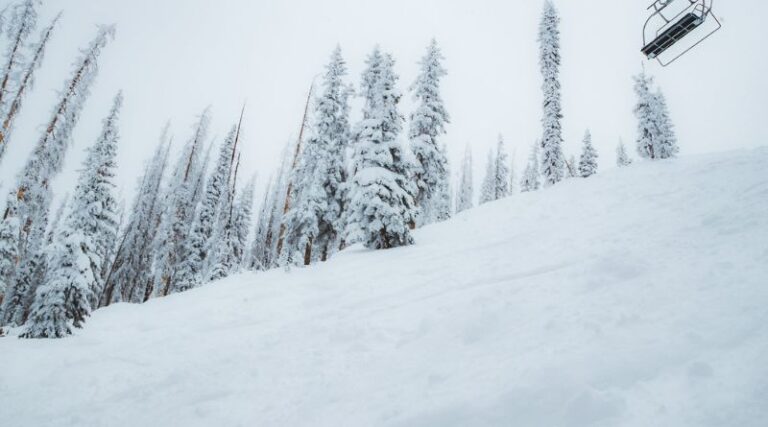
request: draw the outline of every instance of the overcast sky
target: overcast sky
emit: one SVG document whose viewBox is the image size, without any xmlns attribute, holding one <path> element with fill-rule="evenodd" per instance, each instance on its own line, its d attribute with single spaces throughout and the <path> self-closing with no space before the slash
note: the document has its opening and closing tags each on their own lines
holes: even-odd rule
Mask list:
<svg viewBox="0 0 768 427">
<path fill-rule="evenodd" d="M 41 26 L 60 10 L 65 11 L 32 94 L 28 98 L 6 158 L 0 166 L 0 180 L 7 189 L 37 138 L 78 52 L 93 37 L 97 23 L 117 23 L 117 37 L 103 53 L 100 74 L 75 133 L 66 170 L 56 186 L 58 192 L 71 184 L 83 156 L 83 149 L 94 142 L 114 93 L 123 88 L 126 99 L 121 124 L 120 185 L 129 197 L 139 173 L 158 140 L 163 123 L 170 119 L 176 142 L 188 139 L 195 116 L 211 104 L 214 118 L 212 134 L 222 137 L 237 117 L 241 104 L 247 101 L 244 131 L 244 169 L 265 179 L 275 167 L 282 145 L 296 137 L 309 84 L 322 69 L 336 43 L 341 45 L 350 70 L 348 81 L 358 86 L 365 57 L 376 43 L 394 55 L 404 93 L 416 76 L 417 63 L 430 39 L 435 36 L 443 49 L 449 74 L 444 80 L 443 96 L 453 120 L 443 141 L 448 145 L 453 165 L 457 165 L 466 144 L 472 145 L 478 182 L 487 150 L 501 133 L 516 154 L 519 173 L 532 142 L 539 136 L 541 111 L 536 36 L 542 0 L 381 0 L 46 0 L 41 16 Z M 667 96 L 680 141 L 681 155 L 753 147 L 768 143 L 766 96 L 768 92 L 767 30 L 762 21 L 768 13 L 768 3 L 763 0 L 716 1 L 716 12 L 724 21 L 724 30 L 671 67 L 647 66 Z M 584 130 L 590 127 L 603 167 L 613 167 L 615 146 L 620 136 L 630 145 L 635 137 L 631 76 L 641 70 L 641 32 L 649 0 L 557 0 L 562 19 L 562 73 L 565 151 L 577 155 Z M 411 103 L 408 95 L 401 111 L 408 115 Z"/>
</svg>

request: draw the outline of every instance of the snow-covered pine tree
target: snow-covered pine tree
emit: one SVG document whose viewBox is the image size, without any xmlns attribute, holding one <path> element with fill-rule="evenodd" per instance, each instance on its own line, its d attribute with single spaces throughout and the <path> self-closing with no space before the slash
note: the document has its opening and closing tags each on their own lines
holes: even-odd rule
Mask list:
<svg viewBox="0 0 768 427">
<path fill-rule="evenodd" d="M 121 231 L 124 229 L 126 217 L 125 201 L 123 197 L 122 191 L 119 190 L 117 194 L 118 201 L 117 214 L 117 221 L 115 241 L 109 248 L 109 249 L 105 256 L 105 264 L 101 271 L 101 282 L 105 285 L 101 295 L 101 299 L 96 306 L 96 308 L 101 307 L 105 298 L 107 280 L 114 264 L 118 247 L 118 243 Z"/>
<path fill-rule="evenodd" d="M 236 264 L 236 272 L 246 268 L 249 257 L 248 248 L 248 238 L 250 234 L 252 222 L 255 187 L 256 179 L 254 175 L 249 181 L 240 193 L 240 195 L 235 206 L 234 225 L 234 237 L 233 254 Z"/>
<path fill-rule="evenodd" d="M 208 249 L 210 260 L 207 276 L 208 281 L 212 281 L 224 278 L 236 271 L 239 267 L 239 262 L 236 255 L 238 244 L 235 220 L 236 211 L 237 183 L 241 155 L 238 151 L 237 158 L 224 200 L 220 207 L 219 217 Z"/>
<path fill-rule="evenodd" d="M 346 65 L 341 55 L 339 46 L 333 52 L 324 77 L 324 90 L 314 104 L 314 131 L 305 143 L 292 177 L 291 199 L 292 203 L 284 219 L 286 260 L 298 259 L 295 253 L 300 252 L 305 265 L 316 259 L 324 260 L 336 250 L 343 232 L 344 182 L 346 175 L 345 154 L 350 136 L 347 101 L 347 92 L 342 79 L 346 74 Z"/>
<path fill-rule="evenodd" d="M 446 71 L 442 65 L 444 58 L 434 38 L 432 40 L 419 64 L 420 70 L 417 78 L 411 88 L 417 106 L 410 117 L 410 129 L 409 133 L 410 147 L 416 158 L 414 177 L 418 190 L 415 202 L 420 209 L 419 225 L 425 225 L 444 217 L 444 212 L 436 212 L 437 209 L 444 211 L 445 201 L 445 190 L 448 185 L 448 160 L 438 141 L 438 137 L 446 133 L 445 126 L 450 120 L 440 94 L 440 79 L 446 75 Z"/>
<path fill-rule="evenodd" d="M 48 217 L 52 196 L 48 185 L 61 170 L 66 152 L 70 144 L 72 130 L 77 122 L 84 103 L 90 93 L 90 88 L 98 71 L 97 60 L 109 39 L 114 35 L 114 26 L 102 26 L 88 48 L 84 50 L 75 65 L 73 76 L 68 80 L 50 119 L 19 176 L 17 184 L 8 197 L 7 206 L 14 206 L 14 209 L 6 209 L 2 220 L 13 222 L 21 227 L 18 233 L 10 233 L 17 236 L 14 244 L 18 245 L 16 263 L 15 283 L 7 291 L 2 310 L 3 321 L 7 324 L 22 324 L 25 320 L 34 290 L 38 283 L 34 276 L 39 273 L 44 257 L 42 251 L 44 245 Z"/>
<path fill-rule="evenodd" d="M 653 95 L 651 91 L 653 83 L 653 78 L 647 74 L 643 68 L 642 72 L 634 77 L 634 90 L 637 96 L 637 104 L 635 105 L 634 112 L 638 120 L 638 134 L 636 142 L 638 154 L 643 158 L 656 159 L 656 140 L 660 138 L 658 126 L 654 109 Z"/>
<path fill-rule="evenodd" d="M 209 168 L 212 156 L 212 151 L 214 147 L 214 141 L 211 139 L 205 151 L 205 155 L 201 164 L 197 171 L 196 175 L 193 182 L 193 188 L 190 206 L 191 208 L 188 226 L 191 227 L 195 218 L 195 213 L 201 202 L 205 188 L 207 176 L 207 172 Z"/>
<path fill-rule="evenodd" d="M 303 150 L 304 136 L 305 132 L 308 127 L 308 117 L 310 113 L 310 106 L 314 92 L 315 86 L 314 78 L 308 92 L 299 132 L 298 137 L 293 147 L 291 160 L 289 161 L 290 168 L 285 170 L 286 172 L 285 194 L 280 196 L 283 202 L 282 207 L 282 212 L 274 218 L 280 218 L 279 227 L 276 236 L 276 251 L 278 263 L 285 265 L 291 251 L 283 251 L 285 239 L 286 225 L 284 218 L 287 214 L 293 203 L 292 196 L 294 194 L 293 187 L 296 184 L 294 180 L 300 178 L 297 169 L 300 164 L 300 156 Z"/>
<path fill-rule="evenodd" d="M 509 168 L 509 193 L 510 195 L 514 194 L 517 190 L 517 179 L 516 158 L 516 149 L 511 157 Z"/>
<path fill-rule="evenodd" d="M 545 0 L 543 13 L 539 29 L 540 63 L 543 80 L 542 88 L 543 92 L 543 134 L 541 142 L 541 174 L 545 185 L 554 185 L 565 177 L 565 159 L 562 149 L 562 128 L 561 124 L 562 114 L 559 74 L 559 69 L 561 61 L 560 51 L 559 15 L 551 0 Z"/>
<path fill-rule="evenodd" d="M 496 189 L 495 188 L 496 180 L 495 182 L 496 170 L 496 159 L 493 150 L 489 150 L 486 167 L 486 172 L 482 183 L 479 204 L 481 205 L 495 200 Z"/>
<path fill-rule="evenodd" d="M 458 213 L 472 208 L 474 204 L 474 192 L 473 169 L 472 155 L 469 143 L 466 147 L 461 169 L 456 200 L 456 212 Z"/>
<path fill-rule="evenodd" d="M 217 249 L 215 266 L 211 273 L 211 280 L 220 279 L 241 271 L 245 266 L 247 251 L 247 241 L 250 231 L 255 180 L 251 179 L 239 192 L 231 194 L 236 197 L 232 206 L 228 206 L 229 212 L 222 212 L 228 219 L 220 233 L 220 243 Z"/>
<path fill-rule="evenodd" d="M 381 55 L 378 46 L 367 60 L 367 68 L 363 76 L 363 93 L 366 97 L 364 118 L 359 127 L 353 155 L 355 173 L 351 185 L 348 242 L 362 241 L 367 248 L 384 249 L 413 244 L 413 239 L 409 231 L 418 213 L 414 199 L 417 189 L 411 178 L 412 165 L 400 142 L 403 119 L 397 108 L 401 96 L 395 85 L 398 78 L 393 69 L 395 60 L 389 55 Z"/>
<path fill-rule="evenodd" d="M 509 159 L 505 149 L 503 137 L 500 134 L 498 138 L 497 148 L 494 159 L 495 163 L 494 172 L 494 200 L 498 200 L 507 197 L 509 194 L 509 179 L 510 172 L 508 163 Z"/>
<path fill-rule="evenodd" d="M 171 142 L 168 135 L 169 125 L 165 125 L 158 146 L 141 179 L 127 224 L 121 235 L 110 271 L 107 275 L 104 295 L 100 305 L 107 305 L 118 302 L 126 302 L 139 303 L 144 302 L 149 295 L 148 289 L 153 282 L 151 242 L 157 234 L 163 202 L 162 184 L 168 162 Z"/>
<path fill-rule="evenodd" d="M 24 54 L 27 47 L 27 41 L 36 27 L 38 15 L 36 8 L 39 2 L 35 0 L 25 0 L 13 6 L 11 13 L 11 17 L 8 34 L 9 42 L 4 56 L 0 73 L 0 111 L 6 111 L 10 99 L 19 86 L 19 78 L 25 65 L 26 59 Z"/>
<path fill-rule="evenodd" d="M 270 178 L 265 191 L 263 200 L 259 209 L 259 213 L 256 222 L 254 236 L 250 249 L 246 268 L 251 271 L 263 271 L 267 269 L 267 260 L 268 252 L 266 240 L 270 226 L 269 220 L 273 209 L 271 205 L 272 185 L 272 178 Z"/>
<path fill-rule="evenodd" d="M 92 275 L 88 259 L 79 246 L 83 240 L 77 230 L 69 230 L 65 232 L 56 248 L 56 254 L 50 266 L 56 275 L 51 277 L 50 281 L 37 289 L 28 322 L 20 338 L 60 338 L 71 334 L 70 321 L 74 327 L 80 327 L 91 310 L 88 301 L 91 297 L 90 285 L 95 279 Z"/>
<path fill-rule="evenodd" d="M 253 243 L 252 258 L 251 264 L 255 269 L 268 270 L 277 266 L 279 255 L 278 247 L 280 230 L 282 226 L 288 185 L 292 168 L 292 162 L 298 141 L 292 141 L 285 145 L 282 153 L 280 165 L 275 176 L 271 180 L 265 195 L 265 203 L 262 207 L 264 221 L 259 226 L 259 230 Z"/>
<path fill-rule="evenodd" d="M 440 222 L 445 221 L 451 218 L 453 205 L 450 172 L 450 168 L 447 162 L 447 148 L 444 143 L 441 148 L 441 153 L 446 159 L 446 165 L 438 181 L 439 182 L 437 192 L 432 198 L 431 209 L 433 218 L 433 222 Z"/>
<path fill-rule="evenodd" d="M 623 167 L 628 166 L 633 162 L 629 155 L 626 149 L 624 142 L 620 139 L 616 149 L 617 157 L 617 167 Z"/>
<path fill-rule="evenodd" d="M 228 200 L 231 191 L 230 187 L 235 165 L 237 145 L 239 139 L 242 120 L 242 115 L 239 123 L 233 126 L 220 149 L 216 165 L 208 181 L 187 242 L 188 247 L 185 251 L 186 256 L 183 260 L 177 273 L 178 277 L 170 293 L 182 292 L 199 285 L 208 277 L 215 261 L 214 256 L 221 241 L 214 234 L 222 221 L 221 217 L 222 207 Z"/>
<path fill-rule="evenodd" d="M 40 40 L 34 47 L 32 56 L 25 66 L 18 78 L 14 93 L 8 93 L 5 95 L 8 99 L 2 103 L 0 110 L 0 161 L 2 161 L 3 155 L 8 145 L 13 128 L 13 124 L 21 109 L 25 95 L 32 87 L 34 83 L 34 73 L 40 66 L 43 60 L 45 49 L 52 35 L 53 30 L 60 17 L 60 13 L 53 20 L 48 27 L 43 30 Z"/>
<path fill-rule="evenodd" d="M 284 263 L 292 264 L 301 260 L 304 265 L 309 265 L 313 259 L 313 254 L 312 250 L 319 232 L 319 225 L 320 219 L 328 208 L 328 201 L 324 190 L 321 185 L 325 171 L 328 167 L 326 159 L 319 142 L 317 138 L 310 138 L 305 144 L 297 167 L 294 171 L 292 179 L 291 198 L 292 204 L 283 219 L 285 234 L 281 257 Z"/>
<path fill-rule="evenodd" d="M 341 54 L 341 50 L 338 46 L 333 53 L 324 78 L 324 91 L 315 104 L 315 136 L 320 142 L 327 159 L 327 170 L 321 185 L 325 191 L 328 204 L 318 223 L 319 233 L 315 242 L 320 260 L 324 261 L 338 250 L 342 241 L 346 225 L 348 189 L 347 152 L 350 146 L 351 134 L 349 118 L 349 101 L 352 91 L 342 80 L 347 73 L 346 66 Z"/>
<path fill-rule="evenodd" d="M 70 333 L 69 320 L 75 328 L 80 327 L 92 310 L 97 308 L 103 292 L 102 270 L 107 267 L 107 257 L 116 239 L 118 225 L 114 178 L 116 166 L 117 143 L 119 138 L 117 123 L 123 100 L 121 93 L 115 97 L 111 111 L 103 123 L 103 130 L 95 144 L 89 148 L 73 197 L 73 204 L 49 255 L 44 284 L 37 288 L 25 331 L 21 336 L 27 338 L 59 338 Z"/>
<path fill-rule="evenodd" d="M 339 198 L 341 201 L 341 215 L 338 221 L 340 233 L 338 237 L 338 241 L 335 249 L 340 251 L 347 247 L 346 234 L 349 219 L 349 210 L 351 183 L 350 162 L 352 150 L 352 144 L 354 137 L 351 127 L 349 118 L 351 109 L 350 100 L 356 94 L 352 84 L 347 84 L 344 89 L 342 109 L 344 117 L 347 117 L 348 141 L 343 153 L 344 162 L 343 175 L 343 183 L 339 189 Z"/>
<path fill-rule="evenodd" d="M 584 135 L 582 151 L 578 165 L 578 169 L 580 176 L 585 178 L 593 175 L 597 173 L 598 167 L 597 159 L 599 155 L 592 144 L 592 139 L 590 131 L 588 129 Z"/>
<path fill-rule="evenodd" d="M 110 255 L 117 239 L 119 223 L 119 203 L 117 199 L 115 182 L 117 146 L 119 139 L 118 122 L 123 100 L 123 93 L 118 93 L 114 99 L 109 115 L 104 119 L 102 131 L 94 146 L 89 150 L 80 179 L 73 196 L 77 201 L 66 218 L 70 228 L 75 229 L 85 239 L 81 246 L 89 258 L 94 280 L 91 286 L 91 296 L 90 305 L 93 309 L 98 308 L 104 289 L 104 270 L 109 267 Z"/>
<path fill-rule="evenodd" d="M 529 158 L 529 161 L 523 174 L 520 185 L 520 191 L 523 192 L 537 191 L 541 186 L 539 168 L 539 160 L 540 142 L 536 141 L 532 147 Z"/>
<path fill-rule="evenodd" d="M 2 306 L 8 290 L 15 284 L 16 268 L 19 262 L 18 245 L 19 234 L 21 230 L 18 214 L 16 212 L 18 208 L 14 200 L 6 208 L 8 215 L 8 219 L 4 221 L 0 222 L 0 308 Z M 0 318 L 0 325 L 4 324 L 2 316 Z M 0 311 L 1 316 L 3 311 Z"/>
<path fill-rule="evenodd" d="M 224 192 L 220 203 L 212 236 L 208 241 L 206 251 L 208 255 L 204 271 L 204 277 L 211 281 L 226 277 L 239 268 L 240 262 L 236 257 L 236 253 L 238 244 L 235 223 L 238 181 L 241 158 L 241 153 L 238 148 L 244 111 L 244 106 L 239 121 L 235 129 L 234 142 L 232 149 L 233 154 L 229 168 Z"/>
<path fill-rule="evenodd" d="M 652 99 L 653 110 L 656 114 L 660 138 L 656 140 L 656 147 L 654 151 L 659 159 L 665 159 L 675 157 L 679 151 L 676 137 L 669 113 L 665 97 L 661 91 L 657 90 Z"/>
<path fill-rule="evenodd" d="M 193 128 L 193 134 L 184 147 L 171 176 L 166 191 L 166 204 L 154 244 L 153 256 L 156 287 L 153 292 L 157 295 L 167 295 L 172 287 L 176 277 L 176 273 L 185 257 L 184 248 L 196 210 L 196 193 L 199 182 L 204 174 L 201 155 L 207 135 L 210 118 L 209 109 L 205 109 L 196 122 Z"/>
<path fill-rule="evenodd" d="M 638 120 L 637 150 L 641 158 L 656 159 L 662 159 L 674 157 L 678 151 L 677 142 L 664 97 L 660 90 L 653 93 L 653 78 L 646 73 L 644 68 L 641 73 L 634 77 L 635 82 L 634 89 L 637 96 L 637 102 L 634 112 Z"/>
</svg>

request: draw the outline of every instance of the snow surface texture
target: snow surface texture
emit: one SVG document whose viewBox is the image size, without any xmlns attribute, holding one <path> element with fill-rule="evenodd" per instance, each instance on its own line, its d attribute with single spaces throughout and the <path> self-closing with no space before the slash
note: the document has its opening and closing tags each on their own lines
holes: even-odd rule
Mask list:
<svg viewBox="0 0 768 427">
<path fill-rule="evenodd" d="M 546 190 L 518 195 L 460 214 L 453 220 L 417 231 L 415 246 L 375 252 L 353 247 L 327 263 L 308 268 L 236 276 L 198 289 L 137 305 L 119 304 L 96 312 L 73 337 L 61 340 L 0 339 L 0 419 L 6 426 L 134 426 L 138 425 L 229 426 L 512 426 L 768 426 L 768 172 L 768 147 L 756 150 L 635 164 L 586 179 L 571 179 Z"/>
</svg>

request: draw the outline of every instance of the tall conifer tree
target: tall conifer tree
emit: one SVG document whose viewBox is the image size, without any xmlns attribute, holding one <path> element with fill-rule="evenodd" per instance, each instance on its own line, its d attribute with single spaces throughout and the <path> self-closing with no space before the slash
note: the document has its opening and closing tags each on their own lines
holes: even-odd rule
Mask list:
<svg viewBox="0 0 768 427">
<path fill-rule="evenodd" d="M 4 227 L 12 240 L 1 245 L 16 244 L 16 258 L 10 262 L 17 264 L 13 284 L 8 290 L 3 303 L 2 316 L 4 323 L 21 325 L 25 320 L 41 268 L 44 259 L 43 250 L 51 201 L 50 183 L 61 170 L 70 143 L 72 131 L 78 119 L 98 70 L 97 61 L 105 45 L 114 33 L 114 26 L 99 27 L 97 35 L 75 64 L 74 74 L 67 82 L 51 117 L 29 159 L 19 175 L 17 184 L 7 198 L 7 207 L 2 216 L 2 221 L 9 221 Z"/>
<path fill-rule="evenodd" d="M 122 103 L 122 94 L 118 94 L 115 98 L 111 111 L 104 121 L 102 133 L 95 144 L 89 150 L 73 196 L 71 208 L 60 233 L 55 240 L 48 262 L 45 283 L 37 289 L 26 330 L 21 336 L 28 338 L 59 338 L 71 333 L 69 321 L 75 327 L 80 327 L 92 310 L 97 308 L 103 292 L 103 269 L 107 268 L 109 252 L 117 237 L 118 218 L 114 179 L 115 175 L 118 134 L 117 122 Z"/>
<path fill-rule="evenodd" d="M 584 137 L 582 151 L 578 167 L 580 176 L 585 178 L 597 173 L 598 166 L 597 161 L 598 156 L 597 152 L 592 144 L 592 139 L 590 131 L 587 130 Z"/>
<path fill-rule="evenodd" d="M 359 128 L 353 156 L 355 174 L 353 178 L 350 199 L 350 241 L 362 241 L 367 248 L 383 249 L 412 244 L 413 240 L 409 228 L 414 224 L 417 214 L 414 198 L 417 190 L 411 179 L 412 165 L 399 139 L 404 120 L 397 108 L 401 97 L 396 87 L 397 76 L 393 71 L 394 61 L 390 55 L 382 55 L 377 47 L 367 60 L 367 68 L 363 76 L 363 93 L 366 97 L 364 118 Z"/>
<path fill-rule="evenodd" d="M 418 189 L 416 204 L 421 209 L 419 220 L 420 225 L 428 224 L 445 215 L 438 212 L 444 211 L 446 190 L 449 184 L 447 157 L 437 138 L 446 133 L 445 127 L 450 120 L 440 93 L 440 80 L 447 74 L 442 64 L 444 58 L 434 38 L 420 62 L 420 73 L 411 88 L 417 105 L 410 118 L 410 146 L 416 158 L 416 165 L 414 176 Z"/>
<path fill-rule="evenodd" d="M 565 177 L 565 159 L 562 148 L 562 125 L 561 88 L 559 78 L 559 70 L 561 61 L 560 50 L 560 38 L 559 27 L 560 19 L 554 5 L 551 0 L 545 0 L 543 13 L 539 29 L 540 59 L 540 64 L 543 81 L 542 87 L 543 93 L 543 133 L 541 143 L 541 172 L 545 185 L 554 185 Z"/>
<path fill-rule="evenodd" d="M 466 147 L 459 178 L 458 191 L 456 199 L 456 213 L 471 209 L 474 205 L 474 190 L 473 171 L 472 154 L 469 144 Z"/>
</svg>

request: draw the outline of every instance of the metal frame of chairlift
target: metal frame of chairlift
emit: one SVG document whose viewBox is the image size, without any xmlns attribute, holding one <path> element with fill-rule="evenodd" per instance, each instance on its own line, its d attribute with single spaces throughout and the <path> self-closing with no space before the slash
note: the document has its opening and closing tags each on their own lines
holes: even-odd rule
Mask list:
<svg viewBox="0 0 768 427">
<path fill-rule="evenodd" d="M 716 32 L 722 28 L 722 24 L 712 12 L 712 4 L 714 0 L 687 0 L 690 4 L 673 17 L 668 18 L 663 12 L 676 0 L 656 0 L 646 9 L 654 11 L 643 26 L 643 44 L 642 53 L 650 60 L 656 59 L 661 65 L 665 67 L 671 64 L 707 39 Z M 704 23 L 708 17 L 712 19 L 718 24 L 716 28 L 701 38 L 694 44 L 670 60 L 666 62 L 661 59 L 661 55 Z M 656 32 L 651 41 L 648 40 L 648 25 L 658 18 L 665 22 Z"/>
</svg>

